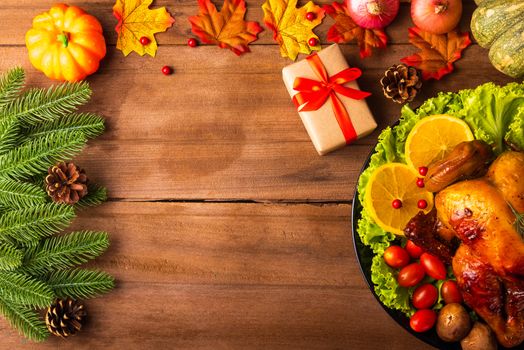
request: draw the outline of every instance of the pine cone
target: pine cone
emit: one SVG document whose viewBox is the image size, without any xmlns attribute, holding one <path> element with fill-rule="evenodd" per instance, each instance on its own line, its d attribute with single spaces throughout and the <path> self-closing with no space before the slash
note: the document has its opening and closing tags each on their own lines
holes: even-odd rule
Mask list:
<svg viewBox="0 0 524 350">
<path fill-rule="evenodd" d="M 383 88 L 384 94 L 387 98 L 391 98 L 395 102 L 400 103 L 409 102 L 413 100 L 423 84 L 420 76 L 420 72 L 415 68 L 404 64 L 398 64 L 390 67 L 385 73 L 380 82 Z"/>
<path fill-rule="evenodd" d="M 84 170 L 80 168 L 73 163 L 66 163 L 62 162 L 48 169 L 48 174 L 45 179 L 46 189 L 48 195 L 52 198 L 54 202 L 58 203 L 75 204 L 88 193 L 87 183 L 88 179 Z"/>
<path fill-rule="evenodd" d="M 45 316 L 45 320 L 47 327 L 51 334 L 64 338 L 71 336 L 81 330 L 84 321 L 87 315 L 84 305 L 72 299 L 68 298 L 66 299 L 56 299 L 54 303 L 47 309 Z"/>
</svg>

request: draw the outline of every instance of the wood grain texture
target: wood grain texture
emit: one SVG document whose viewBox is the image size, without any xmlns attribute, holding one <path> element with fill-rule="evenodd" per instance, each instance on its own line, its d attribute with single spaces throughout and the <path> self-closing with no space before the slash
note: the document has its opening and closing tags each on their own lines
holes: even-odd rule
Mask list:
<svg viewBox="0 0 524 350">
<path fill-rule="evenodd" d="M 117 289 L 109 295 L 89 301 L 88 305 L 91 321 L 82 334 L 67 341 L 51 337 L 46 344 L 35 346 L 22 340 L 0 319 L 0 349 L 53 349 L 65 347 L 76 349 L 368 349 L 377 349 L 377 344 L 388 344 L 388 349 L 429 348 L 396 325 L 375 301 L 360 274 L 352 247 L 349 220 L 351 207 L 347 205 L 187 203 L 107 203 L 101 207 L 83 212 L 71 228 L 87 228 L 111 231 L 112 248 L 92 266 L 112 272 L 117 277 Z"/>
<path fill-rule="evenodd" d="M 77 160 L 94 180 L 108 187 L 111 201 L 101 207 L 82 212 L 71 229 L 97 229 L 110 231 L 112 244 L 108 252 L 91 265 L 116 275 L 118 285 L 114 292 L 88 302 L 91 318 L 83 333 L 68 341 L 51 338 L 44 344 L 28 344 L 0 318 L 0 349 L 363 349 L 430 349 L 392 321 L 373 298 L 361 275 L 353 251 L 350 226 L 351 201 L 360 169 L 381 129 L 397 120 L 401 107 L 384 98 L 378 82 L 387 67 L 417 50 L 407 42 L 407 27 L 411 26 L 408 4 L 402 4 L 399 18 L 386 30 L 393 44 L 362 61 L 354 44 L 341 46 L 350 64 L 362 68 L 361 88 L 374 94 L 367 101 L 380 126 L 374 134 L 325 157 L 318 157 L 286 92 L 280 70 L 292 61 L 282 58 L 267 29 L 251 47 L 252 52 L 239 58 L 229 51 L 206 45 L 191 50 L 185 44 L 191 32 L 187 17 L 198 13 L 196 0 L 157 0 L 154 6 L 167 6 L 177 21 L 171 29 L 156 36 L 160 45 L 156 58 L 123 55 L 115 49 L 116 35 L 111 0 L 72 0 L 68 3 L 80 5 L 100 19 L 108 42 L 108 53 L 98 73 L 88 78 L 94 95 L 86 109 L 106 116 L 108 132 L 90 143 Z M 52 1 L 6 0 L 0 2 L 0 71 L 20 64 L 26 69 L 29 86 L 48 86 L 53 83 L 29 65 L 23 39 L 34 15 L 50 8 Z M 475 45 L 467 49 L 452 75 L 427 83 L 411 107 L 415 107 L 439 91 L 456 91 L 490 81 L 502 84 L 512 81 L 495 70 L 487 60 L 487 51 Z M 248 19 L 262 22 L 261 0 L 248 0 Z M 474 6 L 472 0 L 466 0 L 461 27 L 467 29 Z M 323 40 L 333 20 L 327 18 L 316 32 Z M 163 65 L 171 65 L 176 73 L 166 78 L 159 71 Z"/>
<path fill-rule="evenodd" d="M 227 199 L 321 201 L 351 201 L 358 173 L 380 130 L 394 122 L 399 116 L 400 107 L 383 96 L 379 82 L 385 68 L 417 50 L 410 45 L 394 45 L 372 57 L 361 61 L 356 46 L 343 45 L 343 51 L 350 64 L 360 67 L 364 73 L 359 82 L 362 89 L 373 93 L 367 101 L 380 126 L 374 134 L 352 145 L 323 157 L 317 155 L 282 82 L 281 69 L 291 61 L 279 57 L 278 46 L 254 46 L 251 53 L 239 58 L 229 51 L 210 46 L 194 49 L 184 46 L 160 47 L 156 60 L 132 55 L 125 58 L 112 47 L 99 72 L 88 79 L 94 91 L 93 98 L 87 109 L 105 115 L 109 130 L 96 140 L 78 160 L 95 178 L 109 188 L 111 197 L 139 200 L 178 199 Z M 511 80 L 495 70 L 486 59 L 487 51 L 475 45 L 466 50 L 463 59 L 457 62 L 455 72 L 437 82 L 427 82 L 420 95 L 411 105 L 416 106 L 439 91 L 455 91 L 491 81 L 502 84 Z M 0 69 L 4 70 L 18 62 L 27 68 L 31 85 L 50 85 L 49 81 L 31 67 L 22 47 L 5 47 L 0 62 Z M 175 75 L 167 77 L 159 71 L 165 63 L 174 66 Z"/>
</svg>

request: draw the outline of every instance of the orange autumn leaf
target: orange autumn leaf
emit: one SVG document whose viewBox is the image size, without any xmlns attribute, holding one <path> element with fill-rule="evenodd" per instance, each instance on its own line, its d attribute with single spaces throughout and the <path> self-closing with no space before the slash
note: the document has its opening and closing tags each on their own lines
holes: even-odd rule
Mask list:
<svg viewBox="0 0 524 350">
<path fill-rule="evenodd" d="M 166 31 L 175 21 L 167 11 L 165 7 L 151 10 L 149 7 L 153 0 L 116 0 L 113 10 L 113 15 L 119 21 L 115 29 L 118 34 L 117 45 L 117 49 L 121 50 L 125 56 L 134 51 L 141 55 L 148 54 L 154 57 L 157 50 L 157 43 L 153 34 Z M 150 43 L 144 46 L 140 42 L 140 37 L 145 37 L 149 39 Z"/>
<path fill-rule="evenodd" d="M 359 26 L 353 21 L 349 15 L 349 12 L 346 6 L 340 3 L 335 2 L 331 5 L 326 5 L 323 7 L 327 14 L 335 20 L 335 22 L 328 31 L 327 37 L 328 41 L 339 43 L 347 43 L 353 41 L 357 41 L 360 49 L 360 57 L 363 58 L 370 56 L 372 53 L 372 48 L 385 48 L 387 44 L 387 36 L 383 29 L 366 29 Z"/>
<path fill-rule="evenodd" d="M 203 42 L 215 44 L 222 48 L 228 48 L 236 54 L 239 55 L 249 52 L 248 44 L 256 40 L 259 33 L 263 30 L 257 22 L 245 21 L 246 6 L 244 0 L 225 0 L 219 13 L 214 5 L 208 0 L 198 0 L 199 8 L 199 14 L 196 16 L 188 17 L 192 27 L 192 32 L 200 38 Z"/>
<path fill-rule="evenodd" d="M 296 8 L 297 0 L 267 0 L 262 6 L 264 13 L 264 21 L 267 27 L 271 29 L 274 33 L 273 38 L 279 44 L 281 56 L 295 60 L 299 53 L 309 54 L 313 50 L 321 50 L 319 38 L 314 34 L 313 29 L 321 23 L 325 15 L 323 9 L 310 1 L 300 8 Z M 315 13 L 315 18 L 311 20 L 305 19 L 308 12 Z M 316 45 L 310 46 L 309 39 L 316 39 Z"/>
<path fill-rule="evenodd" d="M 423 79 L 439 79 L 452 72 L 454 68 L 453 63 L 462 57 L 462 51 L 471 44 L 469 33 L 460 33 L 456 30 L 445 34 L 437 35 L 426 32 L 416 27 L 409 28 L 409 39 L 411 43 L 422 51 L 401 59 L 402 62 L 420 69 L 422 72 Z"/>
</svg>

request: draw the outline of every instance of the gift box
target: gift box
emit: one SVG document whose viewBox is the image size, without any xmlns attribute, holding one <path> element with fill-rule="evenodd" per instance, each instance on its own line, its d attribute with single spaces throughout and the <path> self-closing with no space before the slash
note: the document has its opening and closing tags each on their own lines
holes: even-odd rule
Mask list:
<svg viewBox="0 0 524 350">
<path fill-rule="evenodd" d="M 303 60 L 283 68 L 283 79 L 287 89 L 295 104 L 304 125 L 318 153 L 322 155 L 339 148 L 371 133 L 377 126 L 365 100 L 370 94 L 359 89 L 356 79 L 362 74 L 358 68 L 350 68 L 337 44 L 333 44 L 317 53 L 314 53 Z"/>
</svg>

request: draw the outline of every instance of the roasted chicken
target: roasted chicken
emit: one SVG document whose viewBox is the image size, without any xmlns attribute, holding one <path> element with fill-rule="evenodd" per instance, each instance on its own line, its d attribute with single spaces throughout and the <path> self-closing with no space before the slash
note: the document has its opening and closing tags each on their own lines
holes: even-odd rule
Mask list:
<svg viewBox="0 0 524 350">
<path fill-rule="evenodd" d="M 453 270 L 466 303 L 480 315 L 493 330 L 501 344 L 506 347 L 512 347 L 524 342 L 524 242 L 515 225 L 516 219 L 515 212 L 523 211 L 524 203 L 524 156 L 516 152 L 509 152 L 500 156 L 491 166 L 485 178 L 459 182 L 446 188 L 437 194 L 435 204 L 439 223 L 455 233 L 462 243 L 452 259 Z"/>
</svg>

